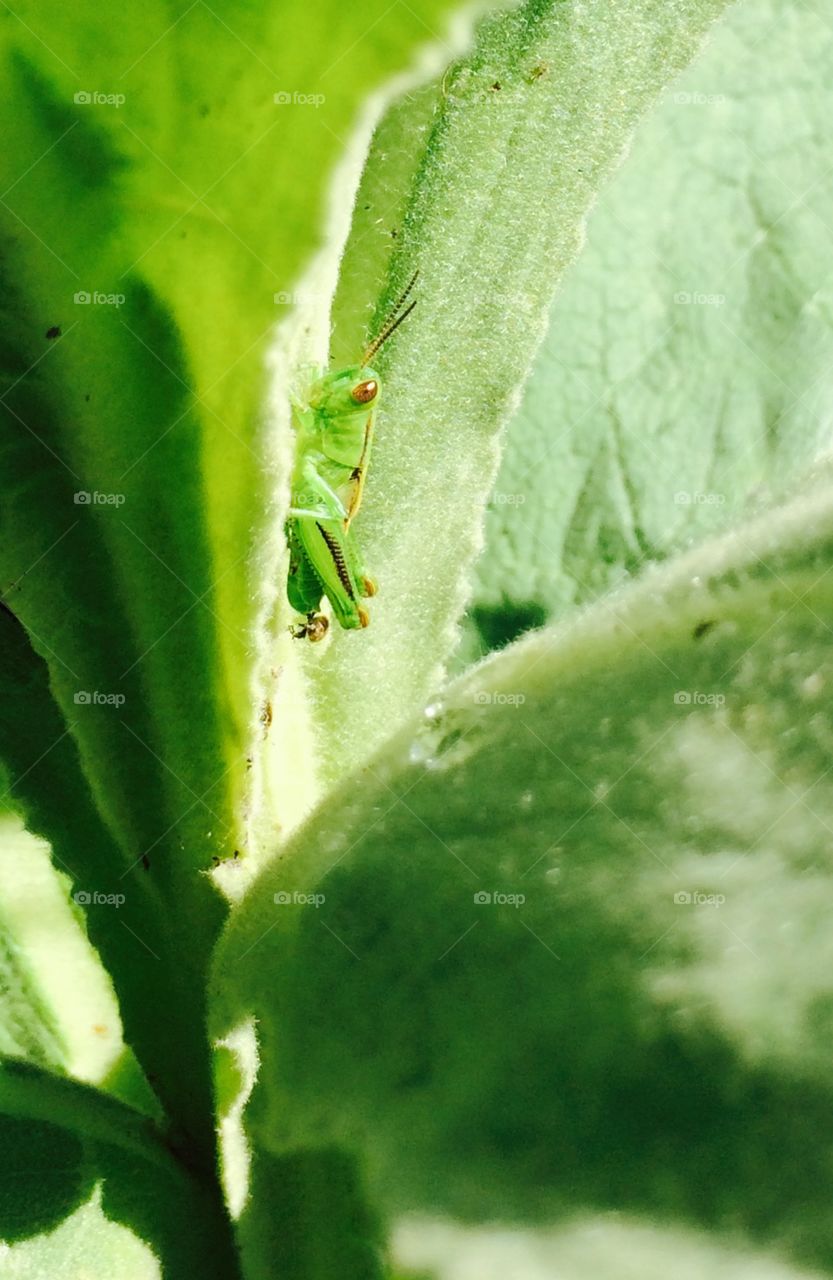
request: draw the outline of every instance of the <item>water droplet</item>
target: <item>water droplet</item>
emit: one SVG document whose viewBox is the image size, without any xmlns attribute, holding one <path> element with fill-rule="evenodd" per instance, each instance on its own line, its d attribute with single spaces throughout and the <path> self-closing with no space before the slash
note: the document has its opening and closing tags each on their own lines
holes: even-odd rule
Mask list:
<svg viewBox="0 0 833 1280">
<path fill-rule="evenodd" d="M 409 751 L 409 762 L 414 765 L 425 765 L 430 756 L 427 744 L 416 739 L 411 745 Z"/>
</svg>

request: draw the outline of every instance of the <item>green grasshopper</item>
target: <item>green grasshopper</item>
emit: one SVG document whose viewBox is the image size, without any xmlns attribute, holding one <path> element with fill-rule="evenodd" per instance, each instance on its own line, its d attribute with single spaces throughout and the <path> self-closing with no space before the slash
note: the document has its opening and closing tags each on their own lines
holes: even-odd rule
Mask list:
<svg viewBox="0 0 833 1280">
<path fill-rule="evenodd" d="M 378 374 L 370 367 L 370 361 L 417 304 L 415 299 L 405 306 L 418 275 L 416 271 L 379 334 L 368 346 L 359 365 L 322 373 L 314 381 L 305 400 L 292 399 L 297 448 L 286 531 L 290 555 L 287 591 L 289 602 L 306 620 L 290 628 L 294 637 L 319 642 L 328 631 L 328 618 L 319 609 L 325 595 L 342 629 L 366 628 L 371 618 L 361 601 L 377 593 L 374 581 L 365 573 L 351 527 L 361 503 L 381 385 Z"/>
</svg>

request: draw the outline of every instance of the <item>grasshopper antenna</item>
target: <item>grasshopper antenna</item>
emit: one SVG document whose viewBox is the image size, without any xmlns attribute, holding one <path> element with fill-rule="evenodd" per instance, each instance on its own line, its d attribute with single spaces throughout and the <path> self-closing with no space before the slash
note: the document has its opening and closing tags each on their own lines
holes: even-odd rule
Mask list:
<svg viewBox="0 0 833 1280">
<path fill-rule="evenodd" d="M 363 355 L 362 364 L 366 366 L 381 347 L 410 314 L 416 305 L 418 299 L 414 298 L 407 307 L 403 310 L 404 305 L 412 291 L 419 274 L 419 268 L 416 268 L 405 289 L 396 302 L 388 319 L 383 326 L 379 334 L 370 344 Z"/>
</svg>

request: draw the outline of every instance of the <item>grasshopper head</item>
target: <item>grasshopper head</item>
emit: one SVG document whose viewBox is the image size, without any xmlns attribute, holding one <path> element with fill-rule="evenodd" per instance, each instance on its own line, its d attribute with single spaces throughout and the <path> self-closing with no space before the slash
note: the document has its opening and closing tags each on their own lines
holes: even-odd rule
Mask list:
<svg viewBox="0 0 833 1280">
<path fill-rule="evenodd" d="M 322 417 L 329 419 L 347 417 L 357 414 L 366 414 L 369 408 L 376 408 L 381 390 L 381 383 L 377 374 L 367 365 L 356 365 L 325 374 L 316 385 L 310 398 L 310 403 Z"/>
</svg>

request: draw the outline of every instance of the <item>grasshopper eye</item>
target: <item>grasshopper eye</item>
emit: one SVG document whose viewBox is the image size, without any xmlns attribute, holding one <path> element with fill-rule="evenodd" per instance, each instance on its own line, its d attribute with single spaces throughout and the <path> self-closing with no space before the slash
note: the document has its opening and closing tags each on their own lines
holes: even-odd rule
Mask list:
<svg viewBox="0 0 833 1280">
<path fill-rule="evenodd" d="M 374 379 L 367 379 L 356 384 L 352 389 L 350 394 L 353 401 L 359 404 L 366 404 L 375 399 L 378 392 L 378 382 Z"/>
</svg>

